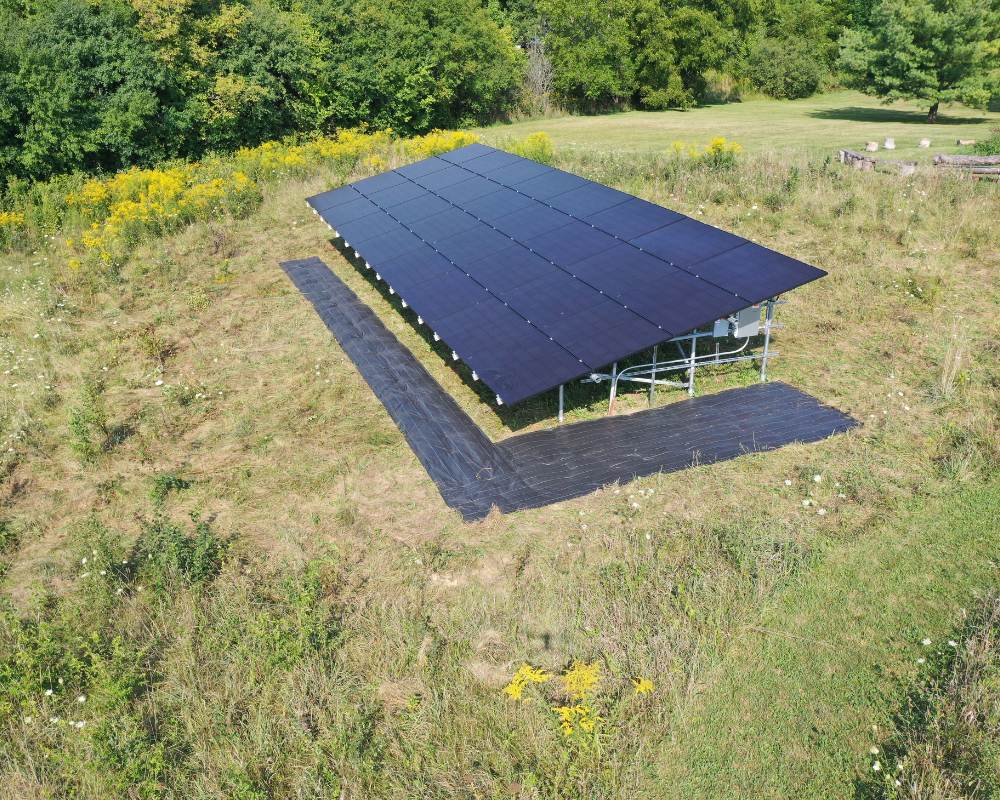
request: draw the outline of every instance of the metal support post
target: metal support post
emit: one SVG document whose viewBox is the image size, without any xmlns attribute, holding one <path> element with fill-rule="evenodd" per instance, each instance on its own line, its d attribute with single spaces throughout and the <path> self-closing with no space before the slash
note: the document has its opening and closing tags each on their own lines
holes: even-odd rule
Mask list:
<svg viewBox="0 0 1000 800">
<path fill-rule="evenodd" d="M 694 388 L 696 361 L 696 356 L 697 340 L 696 336 L 691 336 L 691 345 L 690 364 L 688 372 L 688 392 L 689 396 L 694 396 Z"/>
<path fill-rule="evenodd" d="M 559 403 L 558 414 L 558 422 L 562 424 L 564 417 L 564 384 L 560 384 L 558 390 L 558 399 Z"/>
<path fill-rule="evenodd" d="M 617 362 L 613 362 L 610 380 L 611 384 L 609 402 L 608 415 L 613 413 L 617 390 Z"/>
<path fill-rule="evenodd" d="M 767 369 L 771 329 L 774 312 L 775 298 L 767 300 L 764 327 L 764 341 L 760 369 L 760 381 L 764 383 L 767 379 Z"/>
<path fill-rule="evenodd" d="M 650 377 L 650 381 L 648 397 L 648 405 L 652 407 L 654 400 L 655 394 L 657 358 L 658 350 L 658 345 L 654 345 L 652 354 L 653 356 L 653 363 Z"/>
</svg>

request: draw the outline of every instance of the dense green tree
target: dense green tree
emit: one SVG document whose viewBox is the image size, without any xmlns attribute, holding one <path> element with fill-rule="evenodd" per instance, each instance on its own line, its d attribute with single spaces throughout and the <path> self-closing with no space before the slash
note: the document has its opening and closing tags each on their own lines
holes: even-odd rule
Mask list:
<svg viewBox="0 0 1000 800">
<path fill-rule="evenodd" d="M 920 96 L 935 84 L 939 99 L 980 97 L 973 85 L 997 51 L 987 43 L 989 24 L 972 18 L 988 6 L 988 0 L 915 0 L 907 15 L 902 0 L 883 0 L 870 9 L 864 0 L 191 0 L 0 0 L 0 171 L 9 176 L 38 178 L 73 170 L 104 170 L 250 145 L 269 139 L 361 125 L 407 133 L 491 121 L 519 107 L 545 109 L 551 101 L 589 112 L 615 107 L 686 108 L 704 100 L 712 71 L 751 78 L 759 88 L 777 96 L 800 96 L 816 91 L 836 54 L 835 42 L 843 26 L 853 20 L 859 31 L 845 42 L 845 59 L 880 77 L 869 84 Z M 888 57 L 875 56 L 903 41 L 897 60 L 910 58 L 921 80 L 901 79 Z M 973 32 L 970 44 L 951 30 L 954 25 Z M 927 51 L 942 65 L 937 72 L 926 67 Z"/>
<path fill-rule="evenodd" d="M 634 0 L 539 0 L 538 7 L 546 34 L 546 48 L 554 70 L 553 83 L 558 101 L 575 108 L 591 111 L 616 106 L 629 99 L 635 89 L 631 21 L 635 8 Z"/>
<path fill-rule="evenodd" d="M 499 27 L 477 0 L 354 0 L 341 14 L 329 33 L 332 43 L 329 90 L 334 117 L 343 125 L 367 123 L 377 128 L 391 127 L 407 133 L 431 128 L 484 122 L 513 103 L 523 75 L 524 55 L 515 46 L 509 30 Z"/>
<path fill-rule="evenodd" d="M 988 0 L 880 0 L 871 9 L 865 25 L 846 32 L 842 38 L 840 64 L 854 86 L 863 91 L 887 99 L 919 99 L 929 103 L 928 122 L 936 121 L 939 103 L 958 100 L 975 107 L 985 107 L 996 88 L 1000 59 L 1000 2 Z"/>
<path fill-rule="evenodd" d="M 214 57 L 203 87 L 192 99 L 197 106 L 201 145 L 213 149 L 230 149 L 243 145 L 252 145 L 299 131 L 319 131 L 331 115 L 324 83 L 328 68 L 326 39 L 318 33 L 312 19 L 302 12 L 283 10 L 267 2 L 256 2 L 248 7 L 237 6 L 239 13 L 232 15 L 221 29 L 216 27 L 208 41 Z"/>
<path fill-rule="evenodd" d="M 810 96 L 818 89 L 827 70 L 812 48 L 802 46 L 793 40 L 766 37 L 754 43 L 748 54 L 746 67 L 747 75 L 755 87 L 773 97 L 792 99 Z"/>
<path fill-rule="evenodd" d="M 32 8 L 25 18 L 4 14 L 2 34 L 0 124 L 12 129 L 13 149 L 5 136 L 3 168 L 12 173 L 37 177 L 77 169 L 113 168 L 138 161 L 162 158 L 169 154 L 172 97 L 169 77 L 136 27 L 136 14 L 128 5 L 110 0 L 98 4 L 80 0 L 48 0 Z"/>
</svg>

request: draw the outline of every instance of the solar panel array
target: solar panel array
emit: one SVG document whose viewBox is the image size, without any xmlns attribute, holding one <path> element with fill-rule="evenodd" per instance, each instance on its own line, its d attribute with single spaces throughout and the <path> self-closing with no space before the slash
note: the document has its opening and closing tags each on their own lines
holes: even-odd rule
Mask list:
<svg viewBox="0 0 1000 800">
<path fill-rule="evenodd" d="M 311 197 L 307 202 L 474 371 L 505 403 L 513 404 L 824 275 L 823 271 L 673 211 L 569 173 L 478 143 Z"/>
</svg>

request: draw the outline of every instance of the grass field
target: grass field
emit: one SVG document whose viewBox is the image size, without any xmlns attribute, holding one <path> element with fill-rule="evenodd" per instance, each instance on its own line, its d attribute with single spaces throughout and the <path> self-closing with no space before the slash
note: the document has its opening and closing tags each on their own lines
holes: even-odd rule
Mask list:
<svg viewBox="0 0 1000 800">
<path fill-rule="evenodd" d="M 844 169 L 825 158 L 839 143 L 821 132 L 791 132 L 789 142 L 823 138 L 813 149 L 754 147 L 755 120 L 723 133 L 749 146 L 730 170 L 665 155 L 620 127 L 630 118 L 694 120 L 724 113 L 725 109 L 535 122 L 519 130 L 585 124 L 593 146 L 557 149 L 559 165 L 727 228 L 825 268 L 831 275 L 787 296 L 770 373 L 858 417 L 863 427 L 834 439 L 611 487 L 578 500 L 465 525 L 443 502 L 387 415 L 323 325 L 277 267 L 278 260 L 320 254 L 492 437 L 552 423 L 553 397 L 499 413 L 397 303 L 335 254 L 302 199 L 338 180 L 330 170 L 268 183 L 260 206 L 244 218 L 210 219 L 140 244 L 118 274 L 83 274 L 68 267 L 59 240 L 0 259 L 0 798 L 734 797 L 862 797 L 871 795 L 871 747 L 887 740 L 921 672 L 922 640 L 963 639 L 963 615 L 996 581 L 1000 404 L 998 187 L 927 171 L 907 179 Z M 576 661 L 597 665 L 599 680 L 584 693 L 595 727 L 565 736 L 553 707 L 579 701 L 556 677 L 530 687 L 515 701 L 503 689 L 524 662 L 560 675 Z M 570 419 L 604 413 L 604 392 L 572 386 Z M 752 370 L 731 369 L 700 378 L 702 392 L 752 381 Z M 624 396 L 622 410 L 643 407 L 639 391 Z M 638 678 L 652 681 L 651 693 L 635 693 Z"/>
<path fill-rule="evenodd" d="M 956 140 L 985 138 L 993 126 L 1000 125 L 1000 113 L 980 111 L 957 105 L 944 108 L 938 124 L 926 123 L 926 107 L 905 101 L 883 106 L 877 99 L 853 91 L 841 91 L 794 101 L 760 99 L 710 106 L 689 111 L 629 112 L 608 116 L 563 116 L 484 129 L 482 133 L 487 141 L 501 141 L 506 136 L 520 137 L 537 129 L 547 132 L 560 148 L 617 152 L 659 152 L 667 150 L 675 140 L 702 146 L 719 135 L 739 143 L 750 152 L 829 154 L 840 148 L 863 150 L 867 141 L 878 141 L 880 148 L 878 157 L 928 160 L 935 153 L 961 152 Z M 891 152 L 880 150 L 886 136 L 895 138 L 896 150 Z M 933 142 L 928 150 L 918 149 L 919 140 L 925 137 Z"/>
</svg>

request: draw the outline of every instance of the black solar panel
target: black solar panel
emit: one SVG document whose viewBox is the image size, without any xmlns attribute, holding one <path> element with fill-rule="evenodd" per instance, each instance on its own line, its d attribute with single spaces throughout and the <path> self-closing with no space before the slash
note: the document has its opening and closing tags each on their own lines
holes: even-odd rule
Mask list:
<svg viewBox="0 0 1000 800">
<path fill-rule="evenodd" d="M 310 205 L 507 404 L 517 402 L 824 275 L 821 270 L 665 208 L 562 171 L 480 144 L 474 144 L 311 197 Z"/>
</svg>

